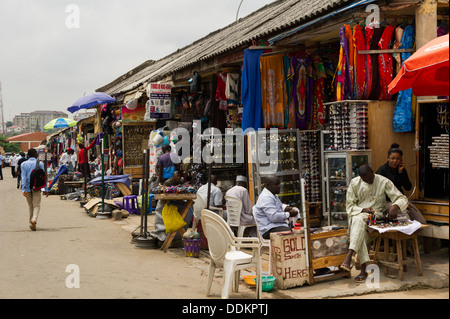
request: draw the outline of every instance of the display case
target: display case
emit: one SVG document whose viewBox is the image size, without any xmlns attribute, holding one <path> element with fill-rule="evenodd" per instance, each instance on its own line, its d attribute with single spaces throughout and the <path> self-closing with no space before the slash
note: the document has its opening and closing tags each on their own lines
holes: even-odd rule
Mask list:
<svg viewBox="0 0 450 319">
<path fill-rule="evenodd" d="M 301 186 L 300 182 L 302 171 L 301 172 L 300 139 L 299 130 L 294 129 L 282 130 L 261 130 L 249 133 L 247 146 L 249 147 L 248 153 L 249 177 L 249 190 L 250 196 L 254 204 L 255 204 L 259 195 L 262 191 L 264 187 L 264 177 L 273 174 L 279 176 L 281 183 L 281 188 L 278 196 L 283 203 L 292 206 L 301 208 Z"/>
<path fill-rule="evenodd" d="M 238 131 L 234 134 L 231 130 L 228 134 L 203 134 L 201 137 L 201 143 L 196 143 L 196 146 L 201 145 L 201 150 L 195 148 L 194 152 L 201 152 L 203 163 L 209 163 L 212 159 L 211 166 L 212 174 L 216 176 L 218 181 L 218 186 L 223 188 L 224 192 L 235 185 L 237 175 L 242 175 L 246 176 L 245 159 L 245 147 L 244 136 Z"/>
<path fill-rule="evenodd" d="M 323 194 L 323 219 L 329 226 L 333 225 L 347 227 L 346 197 L 347 189 L 351 179 L 359 175 L 359 167 L 364 164 L 371 164 L 371 154 L 370 150 L 361 151 L 356 150 L 352 151 L 324 151 L 324 170 L 322 174 L 324 191 Z"/>
<path fill-rule="evenodd" d="M 123 123 L 122 133 L 123 139 L 123 174 L 130 174 L 134 178 L 140 178 L 142 175 L 142 151 L 148 148 L 148 141 L 150 134 L 155 127 L 155 123 L 147 122 L 132 122 L 130 123 Z"/>
</svg>

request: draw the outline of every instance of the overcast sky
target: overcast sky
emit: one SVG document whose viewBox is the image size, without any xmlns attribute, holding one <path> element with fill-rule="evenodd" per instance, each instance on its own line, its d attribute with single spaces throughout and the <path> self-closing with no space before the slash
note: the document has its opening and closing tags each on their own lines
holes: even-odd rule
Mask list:
<svg viewBox="0 0 450 319">
<path fill-rule="evenodd" d="M 77 99 L 85 94 L 91 93 L 147 60 L 157 60 L 235 21 L 238 8 L 241 0 L 166 0 L 162 1 L 146 0 L 75 0 L 71 1 L 51 0 L 0 0 L 0 74 L 5 120 L 12 120 L 15 115 L 36 110 L 54 110 L 67 112 L 71 116 L 67 109 Z M 243 0 L 239 13 L 240 18 L 275 0 Z"/>
</svg>

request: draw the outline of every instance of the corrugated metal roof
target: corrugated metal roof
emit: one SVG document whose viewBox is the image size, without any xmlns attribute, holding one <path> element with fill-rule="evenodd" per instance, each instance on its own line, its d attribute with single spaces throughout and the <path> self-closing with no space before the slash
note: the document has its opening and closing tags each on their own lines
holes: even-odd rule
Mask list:
<svg viewBox="0 0 450 319">
<path fill-rule="evenodd" d="M 278 0 L 227 26 L 214 32 L 175 52 L 157 61 L 153 64 L 131 76 L 124 81 L 107 88 L 104 92 L 111 95 L 115 95 L 132 90 L 149 81 L 154 81 L 190 66 L 201 61 L 207 60 L 231 50 L 250 44 L 254 40 L 260 39 L 294 26 L 331 11 L 347 3 L 352 2 L 351 0 Z"/>
</svg>

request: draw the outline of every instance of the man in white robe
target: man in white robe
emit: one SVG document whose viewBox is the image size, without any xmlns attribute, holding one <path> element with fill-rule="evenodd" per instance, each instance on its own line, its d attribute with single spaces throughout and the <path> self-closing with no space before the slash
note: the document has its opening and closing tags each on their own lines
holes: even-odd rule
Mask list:
<svg viewBox="0 0 450 319">
<path fill-rule="evenodd" d="M 395 186 L 390 180 L 380 175 L 374 173 L 369 165 L 362 165 L 359 169 L 359 176 L 352 179 L 348 188 L 346 198 L 346 208 L 348 216 L 348 222 L 350 238 L 349 252 L 340 268 L 350 271 L 353 254 L 357 252 L 361 266 L 361 272 L 354 280 L 358 282 L 364 282 L 367 277 L 366 268 L 369 257 L 367 246 L 368 241 L 367 222 L 370 214 L 375 214 L 378 220 L 384 218 L 386 195 L 388 196 L 393 204 L 389 210 L 387 218 L 390 220 L 396 219 L 399 212 L 404 212 L 408 206 L 408 199 Z"/>
</svg>

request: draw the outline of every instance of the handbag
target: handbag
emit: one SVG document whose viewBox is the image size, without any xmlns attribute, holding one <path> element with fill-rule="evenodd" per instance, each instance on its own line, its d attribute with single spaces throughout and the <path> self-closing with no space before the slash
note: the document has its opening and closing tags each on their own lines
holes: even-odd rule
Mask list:
<svg viewBox="0 0 450 319">
<path fill-rule="evenodd" d="M 165 204 L 165 205 L 162 211 L 162 218 L 165 226 L 166 232 L 167 233 L 175 232 L 176 231 L 186 225 L 186 223 L 178 212 L 178 210 L 177 206 L 168 204 Z"/>
</svg>

